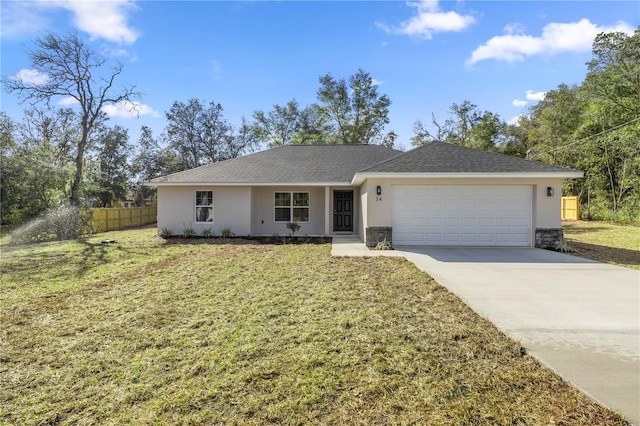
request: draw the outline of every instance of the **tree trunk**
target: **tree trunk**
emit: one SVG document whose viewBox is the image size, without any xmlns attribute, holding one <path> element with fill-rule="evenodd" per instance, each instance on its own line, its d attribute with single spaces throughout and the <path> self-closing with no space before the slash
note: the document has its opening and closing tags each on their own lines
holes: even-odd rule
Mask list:
<svg viewBox="0 0 640 426">
<path fill-rule="evenodd" d="M 80 206 L 80 188 L 82 181 L 83 176 L 84 156 L 84 152 L 87 144 L 89 129 L 83 128 L 81 139 L 78 145 L 78 149 L 75 161 L 76 168 L 72 185 L 71 190 L 70 203 L 75 206 Z"/>
</svg>

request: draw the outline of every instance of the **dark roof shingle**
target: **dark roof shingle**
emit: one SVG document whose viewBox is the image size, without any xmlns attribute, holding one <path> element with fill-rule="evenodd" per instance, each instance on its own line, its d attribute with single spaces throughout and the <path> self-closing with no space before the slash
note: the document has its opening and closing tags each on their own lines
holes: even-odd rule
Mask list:
<svg viewBox="0 0 640 426">
<path fill-rule="evenodd" d="M 580 172 L 568 168 L 536 162 L 497 153 L 493 153 L 442 142 L 432 142 L 407 152 L 404 152 L 378 145 L 291 145 L 278 147 L 241 157 L 227 160 L 161 177 L 150 180 L 148 184 L 296 184 L 351 183 L 356 173 L 526 173 L 563 173 Z"/>
<path fill-rule="evenodd" d="M 150 184 L 191 183 L 250 184 L 273 183 L 350 183 L 356 172 L 379 162 L 396 156 L 402 152 L 387 147 L 376 145 L 287 145 L 236 158 L 223 161 L 157 178 L 151 180 Z"/>
<path fill-rule="evenodd" d="M 528 160 L 502 154 L 473 149 L 449 143 L 439 142 L 431 142 L 390 159 L 385 160 L 360 171 L 375 173 L 498 173 L 521 172 L 573 172 L 573 169 Z"/>
</svg>

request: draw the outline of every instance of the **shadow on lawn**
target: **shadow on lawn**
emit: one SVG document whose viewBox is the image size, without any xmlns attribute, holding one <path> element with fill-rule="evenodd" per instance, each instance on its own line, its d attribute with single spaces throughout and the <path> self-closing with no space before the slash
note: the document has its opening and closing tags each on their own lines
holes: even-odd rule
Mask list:
<svg viewBox="0 0 640 426">
<path fill-rule="evenodd" d="M 570 224 L 563 224 L 562 227 L 564 230 L 566 235 L 570 236 L 572 234 L 581 234 L 598 232 L 602 231 L 603 232 L 610 231 L 611 229 L 606 227 L 600 226 L 584 227 L 576 225 Z"/>
<path fill-rule="evenodd" d="M 79 266 L 80 266 L 76 274 L 78 277 L 82 277 L 93 268 L 98 265 L 106 264 L 108 261 L 106 257 L 107 251 L 107 247 L 116 249 L 120 249 L 120 247 L 116 245 L 112 245 L 108 246 L 102 243 L 92 243 L 83 239 L 77 241 L 85 246 L 82 252 L 82 258 Z"/>
<path fill-rule="evenodd" d="M 640 270 L 640 251 L 592 244 L 575 241 L 568 236 L 568 241 L 577 251 L 574 255 L 585 257 L 603 262 L 629 266 Z"/>
</svg>

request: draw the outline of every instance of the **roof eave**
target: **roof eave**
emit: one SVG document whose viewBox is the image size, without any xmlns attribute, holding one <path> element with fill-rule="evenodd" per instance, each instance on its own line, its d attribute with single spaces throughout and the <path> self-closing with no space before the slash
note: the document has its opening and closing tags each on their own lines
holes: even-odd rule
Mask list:
<svg viewBox="0 0 640 426">
<path fill-rule="evenodd" d="M 423 178 L 440 179 L 445 178 L 450 179 L 460 179 L 467 178 L 474 179 L 481 178 L 485 179 L 494 178 L 502 179 L 525 178 L 560 178 L 564 179 L 584 177 L 584 172 L 580 171 L 571 170 L 564 172 L 412 172 L 408 173 L 394 172 L 357 172 L 354 176 L 350 184 L 360 186 L 366 179 L 377 178 L 399 178 L 408 179 Z"/>
<path fill-rule="evenodd" d="M 352 186 L 348 181 L 344 182 L 155 182 L 149 181 L 142 184 L 151 187 L 180 187 L 205 186 L 210 187 L 214 186 L 235 187 L 257 186 L 258 187 L 287 186 L 290 187 L 314 187 L 337 186 Z"/>
</svg>

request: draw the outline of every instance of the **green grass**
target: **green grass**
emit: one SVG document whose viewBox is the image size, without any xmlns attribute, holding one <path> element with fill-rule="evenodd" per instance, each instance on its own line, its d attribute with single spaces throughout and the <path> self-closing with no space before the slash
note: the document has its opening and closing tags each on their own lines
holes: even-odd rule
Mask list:
<svg viewBox="0 0 640 426">
<path fill-rule="evenodd" d="M 267 245 L 239 240 L 160 240 L 152 228 L 104 234 L 88 240 L 2 248 L 0 288 L 0 424 L 390 424 L 522 424 L 579 424 L 602 425 L 625 424 L 623 419 L 588 399 L 521 351 L 520 347 L 406 260 L 395 258 L 330 258 L 330 245 Z M 101 245 L 103 238 L 116 239 L 116 244 Z"/>
<path fill-rule="evenodd" d="M 593 221 L 569 221 L 563 223 L 564 235 L 569 244 L 577 250 L 576 255 L 600 261 L 636 269 L 640 269 L 640 226 L 634 225 L 624 225 Z"/>
</svg>

